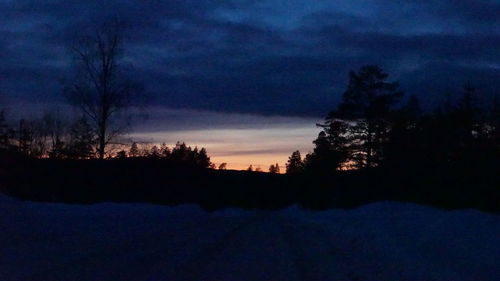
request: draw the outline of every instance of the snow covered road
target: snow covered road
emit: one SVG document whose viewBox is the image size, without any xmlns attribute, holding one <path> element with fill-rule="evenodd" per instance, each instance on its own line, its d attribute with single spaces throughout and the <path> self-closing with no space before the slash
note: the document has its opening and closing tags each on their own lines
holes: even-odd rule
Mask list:
<svg viewBox="0 0 500 281">
<path fill-rule="evenodd" d="M 43 280 L 279 280 L 500 280 L 500 216 L 472 210 L 444 211 L 411 204 L 382 202 L 347 211 L 335 210 L 320 212 L 306 211 L 296 207 L 274 212 L 230 210 L 207 213 L 195 206 L 166 207 L 141 204 L 102 204 L 87 206 L 22 202 L 0 196 L 0 281 Z"/>
</svg>

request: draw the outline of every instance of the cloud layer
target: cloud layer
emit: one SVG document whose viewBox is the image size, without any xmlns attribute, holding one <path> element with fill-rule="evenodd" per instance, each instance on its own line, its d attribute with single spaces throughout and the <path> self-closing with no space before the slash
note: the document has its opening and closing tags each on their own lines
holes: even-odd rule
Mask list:
<svg viewBox="0 0 500 281">
<path fill-rule="evenodd" d="M 441 100 L 444 93 L 454 93 L 467 81 L 471 81 L 486 95 L 494 94 L 500 86 L 500 5 L 498 1 L 474 0 L 469 1 L 437 0 L 414 1 L 364 0 L 340 1 L 301 1 L 297 0 L 239 1 L 181 0 L 171 1 L 93 0 L 9 1 L 2 0 L 0 6 L 0 91 L 6 100 L 26 100 L 43 103 L 61 101 L 60 80 L 68 74 L 71 59 L 66 49 L 70 41 L 88 26 L 117 16 L 128 23 L 126 59 L 134 64 L 134 76 L 143 81 L 151 97 L 149 103 L 171 107 L 265 114 L 310 115 L 321 116 L 335 105 L 345 87 L 348 71 L 364 64 L 375 63 L 385 68 L 407 93 L 416 94 L 424 98 L 428 104 Z"/>
</svg>

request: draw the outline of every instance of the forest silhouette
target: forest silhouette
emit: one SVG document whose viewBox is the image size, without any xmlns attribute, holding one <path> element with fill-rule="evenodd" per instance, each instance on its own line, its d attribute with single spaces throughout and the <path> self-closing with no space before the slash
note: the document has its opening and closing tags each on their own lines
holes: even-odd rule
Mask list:
<svg viewBox="0 0 500 281">
<path fill-rule="evenodd" d="M 142 93 L 141 86 L 122 71 L 122 31 L 120 23 L 114 22 L 88 36 L 84 36 L 71 47 L 75 57 L 74 78 L 65 82 L 63 92 L 69 103 L 80 110 L 71 123 L 57 113 L 49 112 L 36 120 L 21 119 L 13 127 L 2 110 L 0 114 L 0 144 L 1 192 L 23 199 L 45 201 L 91 203 L 104 201 L 147 202 L 166 204 L 197 203 L 208 209 L 231 207 L 276 209 L 296 204 L 315 209 L 334 208 L 348 208 L 380 200 L 392 200 L 414 202 L 445 208 L 475 208 L 498 212 L 500 204 L 500 102 L 498 98 L 483 94 L 467 81 L 454 100 L 450 98 L 432 109 L 422 109 L 416 96 L 405 97 L 397 82 L 390 81 L 387 73 L 377 65 L 366 65 L 350 73 L 347 87 L 338 106 L 327 115 L 323 123 L 317 125 L 320 131 L 313 143 L 315 148 L 302 158 L 300 151 L 293 152 L 286 165 L 286 174 L 280 174 L 280 164 L 271 165 L 267 174 L 251 166 L 245 171 L 226 170 L 227 164 L 223 163 L 216 168 L 205 148 L 191 147 L 180 141 L 172 148 L 162 145 L 117 142 L 117 137 L 125 132 L 127 125 L 126 110 Z"/>
</svg>

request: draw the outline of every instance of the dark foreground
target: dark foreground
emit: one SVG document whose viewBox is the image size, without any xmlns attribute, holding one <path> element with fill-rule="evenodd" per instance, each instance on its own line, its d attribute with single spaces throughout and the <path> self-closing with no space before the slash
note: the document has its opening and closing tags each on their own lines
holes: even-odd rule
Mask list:
<svg viewBox="0 0 500 281">
<path fill-rule="evenodd" d="M 446 209 L 457 209 L 472 208 L 492 212 L 500 212 L 500 179 L 498 167 L 484 167 L 474 164 L 467 167 L 448 167 L 417 169 L 382 168 L 362 171 L 352 171 L 327 174 L 309 173 L 286 175 L 239 171 L 201 169 L 175 163 L 151 159 L 131 159 L 100 161 L 94 160 L 63 160 L 6 158 L 2 159 L 0 167 L 0 191 L 10 196 L 26 200 L 50 202 L 80 203 L 115 202 L 147 202 L 168 205 L 174 205 L 190 203 L 197 204 L 206 210 L 215 210 L 230 207 L 236 207 L 248 209 L 279 209 L 296 204 L 311 209 L 352 208 L 373 202 L 390 200 L 423 204 Z"/>
<path fill-rule="evenodd" d="M 498 280 L 499 242 L 499 186 L 496 168 L 472 167 L 465 169 L 377 169 L 329 174 L 308 173 L 289 175 L 203 169 L 153 159 L 133 159 L 98 161 L 75 161 L 3 157 L 0 166 L 1 191 L 17 199 L 0 196 L 0 280 L 230 280 Z M 443 209 L 465 209 L 461 210 L 441 210 L 412 203 L 426 204 Z M 334 209 L 321 212 L 309 209 Z M 148 202 L 157 204 L 138 204 Z"/>
</svg>

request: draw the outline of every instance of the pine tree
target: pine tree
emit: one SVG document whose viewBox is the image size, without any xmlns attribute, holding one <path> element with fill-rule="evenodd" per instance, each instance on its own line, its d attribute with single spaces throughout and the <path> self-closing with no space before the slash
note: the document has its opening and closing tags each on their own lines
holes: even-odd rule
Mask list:
<svg viewBox="0 0 500 281">
<path fill-rule="evenodd" d="M 135 158 L 140 156 L 139 148 L 137 143 L 135 142 L 133 142 L 130 148 L 128 153 L 129 157 Z"/>
<path fill-rule="evenodd" d="M 192 149 L 190 147 L 188 148 L 186 144 L 183 142 L 177 142 L 175 147 L 172 149 L 171 156 L 172 160 L 181 162 L 185 162 L 188 160 L 188 156 L 190 153 Z"/>
<path fill-rule="evenodd" d="M 163 142 L 160 148 L 160 154 L 161 158 L 164 158 L 165 159 L 170 157 L 171 152 L 168 146 L 164 143 Z"/>
<path fill-rule="evenodd" d="M 339 169 L 346 159 L 344 150 L 343 146 L 336 146 L 332 144 L 338 142 L 332 137 L 324 131 L 321 131 L 318 135 L 318 137 L 313 143 L 315 146 L 312 153 L 308 154 L 304 162 L 305 167 L 308 169 L 325 172 L 332 172 Z M 333 132 L 329 127 L 326 131 Z"/>
<path fill-rule="evenodd" d="M 160 149 L 155 145 L 154 144 L 149 153 L 149 157 L 155 159 L 159 159 L 161 155 Z"/>
<path fill-rule="evenodd" d="M 385 144 L 384 152 L 387 164 L 394 166 L 392 167 L 402 168 L 403 166 L 416 165 L 424 154 L 421 151 L 422 142 L 421 129 L 422 112 L 418 98 L 412 94 L 405 105 L 403 106 L 395 113 L 390 132 L 388 141 Z"/>
<path fill-rule="evenodd" d="M 294 174 L 302 172 L 304 168 L 304 164 L 301 156 L 300 151 L 296 150 L 298 151 L 293 152 L 289 158 L 287 163 L 286 164 L 286 173 L 289 174 Z"/>
<path fill-rule="evenodd" d="M 71 158 L 80 159 L 86 159 L 93 158 L 95 154 L 94 147 L 96 144 L 96 138 L 91 126 L 90 126 L 85 117 L 83 117 L 78 120 L 71 126 L 70 133 L 70 138 L 69 153 Z"/>
<path fill-rule="evenodd" d="M 211 165 L 210 157 L 209 157 L 205 148 L 202 148 L 198 153 L 196 161 L 196 163 L 198 167 L 207 168 Z"/>
<path fill-rule="evenodd" d="M 363 67 L 357 72 L 351 72 L 349 83 L 347 89 L 344 93 L 338 111 L 331 113 L 328 118 L 330 120 L 339 119 L 344 121 L 348 131 L 349 140 L 350 160 L 355 162 L 359 168 L 376 166 L 380 164 L 384 157 L 383 150 L 384 144 L 388 139 L 388 134 L 390 130 L 390 120 L 393 107 L 402 95 L 398 83 L 387 82 L 388 75 L 380 67 L 372 65 L 368 65 Z"/>
</svg>

